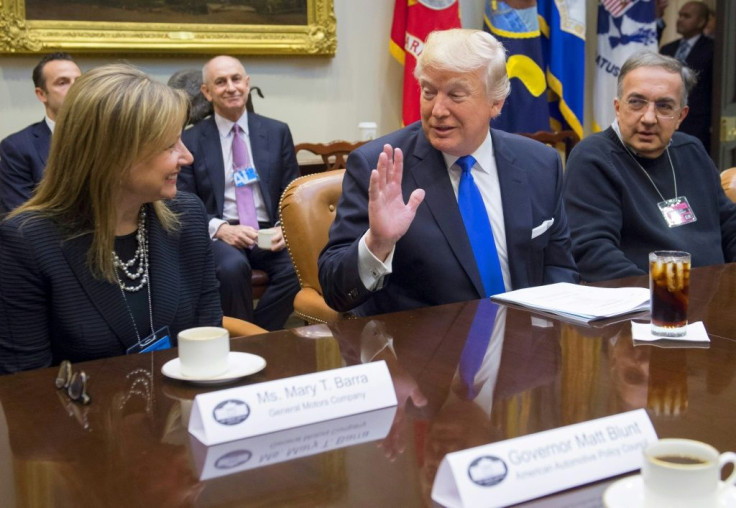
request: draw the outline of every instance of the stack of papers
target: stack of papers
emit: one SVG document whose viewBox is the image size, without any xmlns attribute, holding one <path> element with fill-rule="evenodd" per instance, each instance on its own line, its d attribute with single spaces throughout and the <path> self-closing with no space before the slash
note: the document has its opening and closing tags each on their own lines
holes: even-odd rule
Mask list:
<svg viewBox="0 0 736 508">
<path fill-rule="evenodd" d="M 491 296 L 493 300 L 505 303 L 509 303 L 565 317 L 577 322 L 587 322 L 649 310 L 650 289 L 634 287 L 612 288 L 603 288 L 563 283 L 557 283 L 543 286 L 522 289 Z"/>
</svg>

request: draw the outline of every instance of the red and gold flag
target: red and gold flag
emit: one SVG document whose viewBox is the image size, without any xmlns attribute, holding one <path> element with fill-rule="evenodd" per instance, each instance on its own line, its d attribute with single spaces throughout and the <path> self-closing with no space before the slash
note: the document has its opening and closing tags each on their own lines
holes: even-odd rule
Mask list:
<svg viewBox="0 0 736 508">
<path fill-rule="evenodd" d="M 391 53 L 398 62 L 404 66 L 403 101 L 402 116 L 403 124 L 407 125 L 420 119 L 419 102 L 419 86 L 413 75 L 416 64 L 416 59 L 422 51 L 427 36 L 433 31 L 460 27 L 458 0 L 396 0 L 391 33 L 390 49 Z"/>
</svg>

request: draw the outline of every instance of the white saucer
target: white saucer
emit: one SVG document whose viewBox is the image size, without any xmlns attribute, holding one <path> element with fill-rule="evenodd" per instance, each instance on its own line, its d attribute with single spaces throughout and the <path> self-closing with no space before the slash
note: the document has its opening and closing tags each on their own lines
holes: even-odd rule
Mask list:
<svg viewBox="0 0 736 508">
<path fill-rule="evenodd" d="M 179 358 L 176 358 L 163 365 L 161 371 L 167 377 L 174 379 L 200 384 L 223 384 L 258 372 L 265 368 L 266 362 L 264 358 L 254 354 L 239 352 L 230 352 L 228 358 L 228 369 L 223 374 L 209 378 L 199 378 L 187 377 L 181 373 Z"/>
<path fill-rule="evenodd" d="M 617 481 L 610 485 L 605 491 L 603 495 L 604 506 L 607 508 L 647 508 L 644 504 L 644 490 L 643 481 L 641 475 L 637 474 Z M 726 486 L 723 482 L 719 482 L 719 489 L 723 492 L 719 498 L 717 506 L 712 508 L 736 508 L 736 487 L 732 486 Z"/>
</svg>

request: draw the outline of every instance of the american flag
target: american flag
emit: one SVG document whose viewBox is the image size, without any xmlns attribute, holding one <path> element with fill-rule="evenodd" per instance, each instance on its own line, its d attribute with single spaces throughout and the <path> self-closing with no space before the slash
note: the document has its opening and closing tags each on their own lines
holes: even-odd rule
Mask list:
<svg viewBox="0 0 736 508">
<path fill-rule="evenodd" d="M 601 0 L 601 3 L 605 9 L 615 17 L 620 16 L 624 12 L 631 2 L 631 0 Z"/>
</svg>

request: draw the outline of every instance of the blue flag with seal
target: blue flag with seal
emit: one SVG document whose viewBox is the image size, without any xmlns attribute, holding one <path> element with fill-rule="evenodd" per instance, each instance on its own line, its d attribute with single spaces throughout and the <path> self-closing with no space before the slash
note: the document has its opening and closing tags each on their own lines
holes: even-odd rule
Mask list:
<svg viewBox="0 0 736 508">
<path fill-rule="evenodd" d="M 508 52 L 507 69 L 511 83 L 511 91 L 500 116 L 493 121 L 493 127 L 512 132 L 531 132 L 553 130 L 572 129 L 581 137 L 583 132 L 585 27 L 585 0 L 486 0 L 484 28 L 502 42 Z"/>
<path fill-rule="evenodd" d="M 656 29 L 655 0 L 601 0 L 598 9 L 598 51 L 595 62 L 596 66 L 594 101 L 594 121 L 593 130 L 597 132 L 607 128 L 613 121 L 615 117 L 613 101 L 616 96 L 617 79 L 622 65 L 637 50 L 648 49 L 656 52 L 658 47 Z"/>
</svg>

